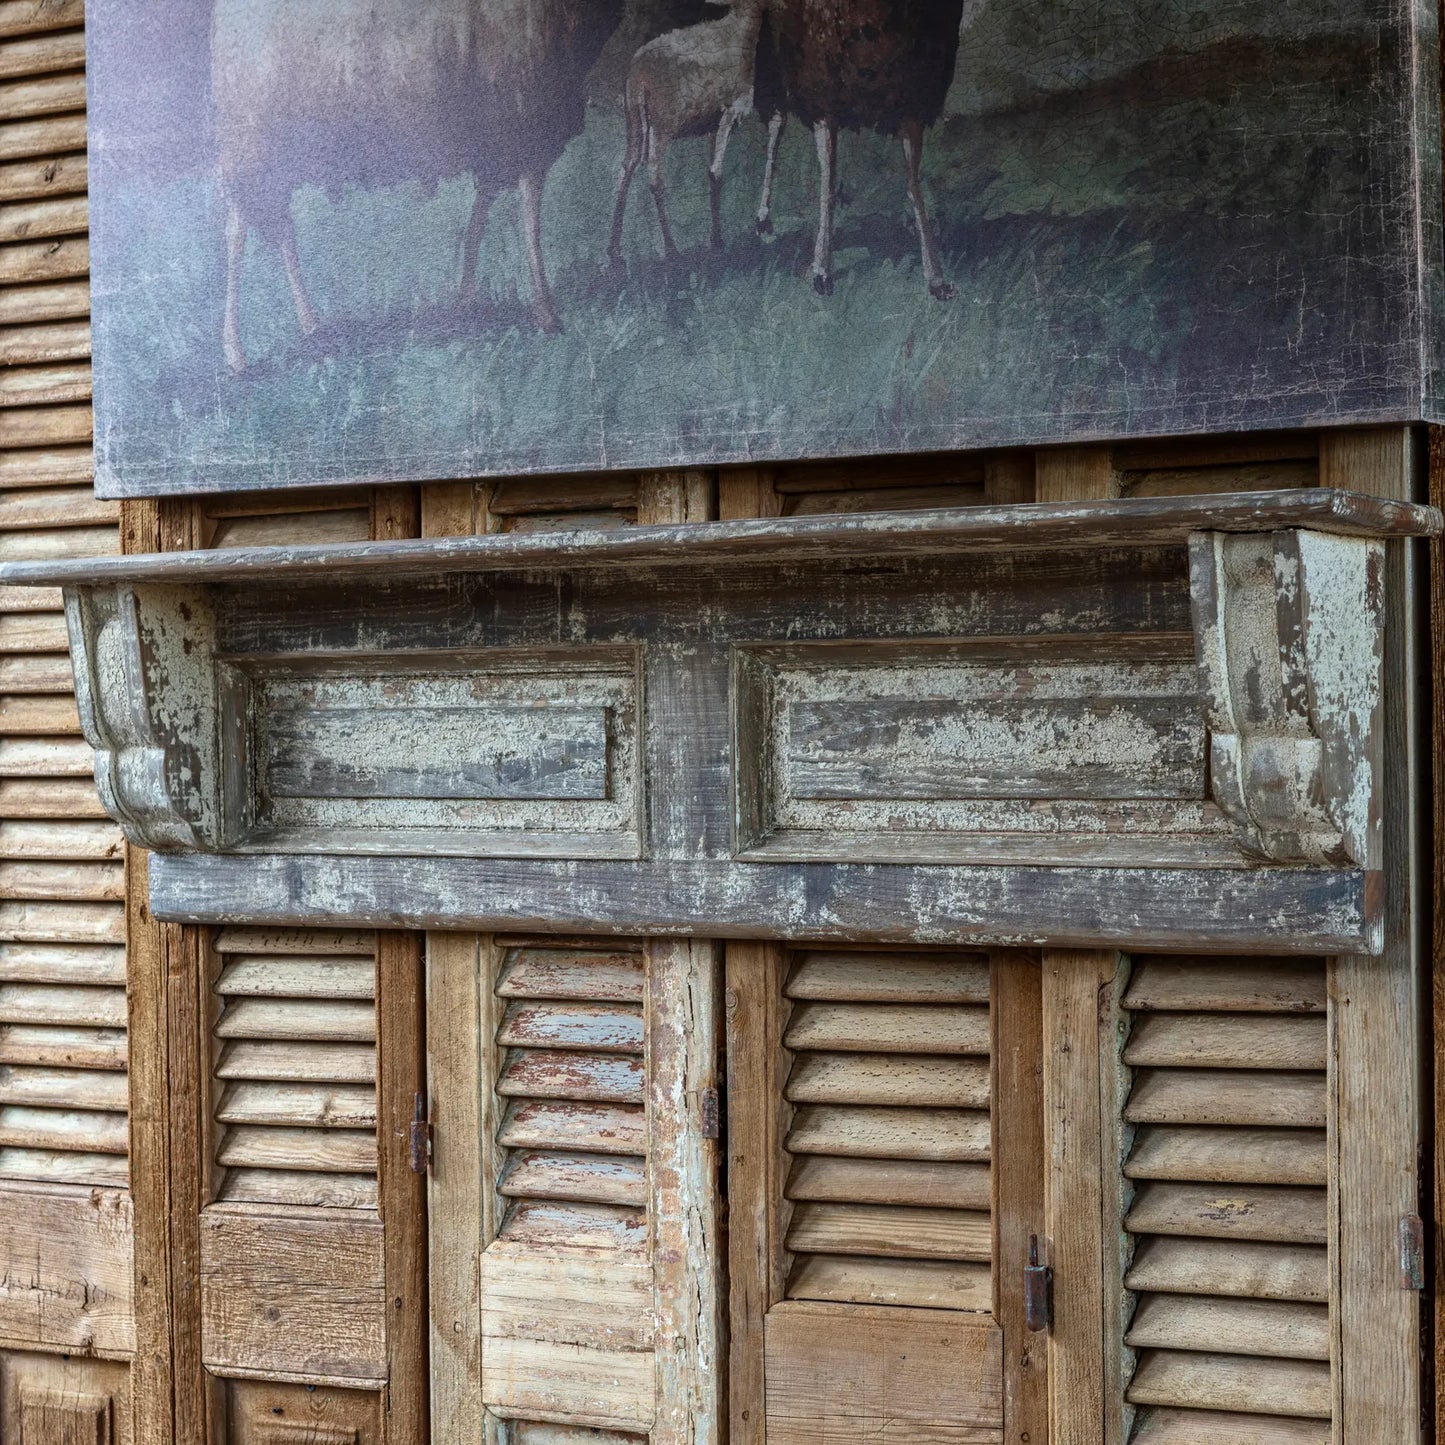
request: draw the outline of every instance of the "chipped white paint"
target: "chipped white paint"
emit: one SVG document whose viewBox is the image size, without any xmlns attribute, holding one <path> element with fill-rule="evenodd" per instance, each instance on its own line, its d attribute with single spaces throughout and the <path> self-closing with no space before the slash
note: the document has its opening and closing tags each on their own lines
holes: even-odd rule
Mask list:
<svg viewBox="0 0 1445 1445">
<path fill-rule="evenodd" d="M 223 845 L 219 801 L 218 711 L 211 655 L 215 623 L 211 602 L 204 589 L 167 586 L 139 589 L 123 585 L 66 592 L 66 608 L 80 721 L 87 740 L 95 751 L 95 776 L 102 803 L 133 843 L 161 850 L 212 849 Z"/>
<path fill-rule="evenodd" d="M 1211 735 L 1211 778 L 1215 799 L 1232 820 L 1241 846 L 1256 856 L 1291 863 L 1378 867 L 1379 825 L 1375 800 L 1383 624 L 1382 545 L 1375 541 L 1290 531 L 1263 536 L 1198 535 L 1191 540 L 1191 574 L 1199 666 Z"/>
</svg>

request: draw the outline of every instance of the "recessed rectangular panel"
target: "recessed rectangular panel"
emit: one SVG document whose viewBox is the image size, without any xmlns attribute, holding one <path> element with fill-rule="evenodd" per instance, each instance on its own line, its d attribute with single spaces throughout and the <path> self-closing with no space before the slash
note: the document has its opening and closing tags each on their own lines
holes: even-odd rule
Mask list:
<svg viewBox="0 0 1445 1445">
<path fill-rule="evenodd" d="M 235 847 L 314 852 L 450 853 L 498 857 L 636 857 L 640 848 L 641 736 L 639 669 L 635 648 L 500 649 L 462 654 L 364 655 L 346 659 L 239 659 L 222 664 L 241 681 L 245 720 L 231 720 L 237 795 L 228 800 Z"/>
<path fill-rule="evenodd" d="M 1170 638 L 1144 642 L 1055 640 L 1024 644 L 817 645 L 737 649 L 734 671 L 739 837 L 742 856 L 812 860 L 1035 862 L 1241 861 L 1231 833 L 1207 796 L 1206 732 L 1193 656 Z"/>
<path fill-rule="evenodd" d="M 1198 711 L 1181 707 L 1179 698 L 1122 694 L 1053 698 L 976 696 L 995 680 L 996 669 L 956 669 L 935 684 L 954 695 L 919 698 L 789 700 L 784 710 L 785 767 L 795 798 L 859 800 L 1032 797 L 1096 798 L 1102 796 L 1198 798 L 1202 795 L 1204 727 Z"/>
<path fill-rule="evenodd" d="M 278 712 L 268 721 L 265 784 L 272 797 L 599 800 L 608 797 L 608 710 L 533 702 L 477 707 L 344 707 L 315 711 Z"/>
</svg>

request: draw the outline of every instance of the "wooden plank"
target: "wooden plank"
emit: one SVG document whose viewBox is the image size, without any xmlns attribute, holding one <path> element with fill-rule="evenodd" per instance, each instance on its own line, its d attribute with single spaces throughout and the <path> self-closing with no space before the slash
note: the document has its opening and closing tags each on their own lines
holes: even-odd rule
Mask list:
<svg viewBox="0 0 1445 1445">
<path fill-rule="evenodd" d="M 1232 1296 L 1324 1303 L 1330 1298 L 1326 1250 L 1317 1247 L 1202 1238 L 1152 1237 L 1140 1241 L 1126 1279 L 1126 1286 L 1133 1291 Z"/>
<path fill-rule="evenodd" d="M 79 985 L 124 987 L 126 979 L 124 949 L 113 946 L 59 945 L 0 943 L 0 982 L 64 983 Z"/>
<path fill-rule="evenodd" d="M 0 1103 L 86 1111 L 98 1111 L 124 1114 L 127 1107 L 128 1091 L 126 1078 L 119 1071 L 0 1067 Z"/>
<path fill-rule="evenodd" d="M 539 1255 L 504 1241 L 493 1244 L 480 1259 L 480 1291 L 473 1287 L 473 1307 L 480 1300 L 486 1334 L 611 1350 L 650 1352 L 655 1342 L 654 1270 L 646 1260 L 601 1254 Z"/>
<path fill-rule="evenodd" d="M 1328 1003 L 1323 959 L 1289 958 L 1141 958 L 1136 956 L 1124 1007 L 1133 1010 L 1163 1009 L 1178 1013 L 1324 1013 Z"/>
<path fill-rule="evenodd" d="M 436 1445 L 474 1445 L 493 1440 L 495 1429 L 487 1426 L 482 1398 L 481 1327 L 477 1286 L 484 1244 L 495 1230 L 493 1193 L 484 1186 L 483 1146 L 495 1130 L 491 1090 L 485 1088 L 481 1049 L 492 1030 L 483 1025 L 483 996 L 490 993 L 490 952 L 487 941 L 474 934 L 434 932 L 427 935 L 427 1091 L 434 1138 L 431 1166 L 427 1179 L 429 1221 L 430 1417 Z"/>
<path fill-rule="evenodd" d="M 1319 1072 L 1241 1071 L 1175 1068 L 1140 1071 L 1127 1105 L 1126 1118 L 1136 1124 L 1249 1125 L 1263 1127 L 1324 1128 L 1327 1111 L 1326 1081 Z"/>
<path fill-rule="evenodd" d="M 989 1114 L 985 1111 L 822 1105 L 799 1107 L 786 1137 L 786 1147 L 792 1154 L 821 1154 L 847 1157 L 982 1162 L 990 1157 Z"/>
<path fill-rule="evenodd" d="M 375 1049 L 365 1044 L 298 1043 L 238 1040 L 225 1045 L 220 1054 L 215 1071 L 218 1078 L 357 1083 L 374 1082 L 376 1075 Z"/>
<path fill-rule="evenodd" d="M 1364 947 L 1372 935 L 1364 875 L 1352 869 L 1127 869 L 837 865 L 828 869 L 748 866 L 745 883 L 733 863 L 690 860 L 577 863 L 436 857 L 248 857 L 159 855 L 153 866 L 152 907 L 161 918 L 217 923 L 238 915 L 285 924 L 335 921 L 339 897 L 346 900 L 348 920 L 360 924 L 543 931 L 564 929 L 631 934 L 644 927 L 672 933 L 706 929 L 711 936 L 852 941 L 1148 946 L 1167 940 L 1224 951 L 1268 946 L 1287 954 Z M 931 900 L 925 916 L 916 907 L 919 896 Z M 1184 937 L 1180 919 L 1193 919 Z"/>
<path fill-rule="evenodd" d="M 989 966 L 987 955 L 940 955 L 856 950 L 845 952 L 810 950 L 801 954 L 788 976 L 784 992 L 789 999 L 841 1003 L 945 1004 L 989 1004 Z"/>
<path fill-rule="evenodd" d="M 89 266 L 89 246 L 86 238 L 66 238 L 59 241 L 39 241 L 0 246 L 0 285 L 54 281 L 88 276 Z M 89 412 L 89 408 L 67 408 L 68 415 L 59 431 L 65 442 L 87 442 L 90 438 L 90 427 L 84 424 Z M 41 143 L 41 151 L 52 149 L 48 132 Z M 82 122 L 75 130 L 83 144 L 84 127 Z M 5 154 L 3 133 L 0 133 L 0 155 Z M 26 154 L 25 150 L 12 148 L 8 154 Z M 48 436 L 36 445 L 48 445 Z"/>
<path fill-rule="evenodd" d="M 1324 1129 L 1203 1128 L 1151 1125 L 1139 1129 L 1124 1170 L 1128 1178 L 1246 1184 L 1327 1185 L 1328 1147 Z"/>
<path fill-rule="evenodd" d="M 377 1165 L 376 1134 L 370 1129 L 329 1129 L 324 1131 L 238 1124 L 227 1129 L 216 1152 L 216 1162 L 227 1168 L 253 1168 L 367 1174 L 375 1172 Z"/>
<path fill-rule="evenodd" d="M 0 729 L 11 736 L 80 735 L 80 727 L 76 706 L 73 697 L 58 696 L 31 696 L 7 697 L 0 694 Z"/>
<path fill-rule="evenodd" d="M 312 928 L 294 929 L 232 926 L 221 929 L 214 937 L 213 949 L 224 957 L 234 954 L 327 957 L 374 957 L 375 936 L 371 931 Z"/>
<path fill-rule="evenodd" d="M 533 1049 L 515 1050 L 508 1056 L 497 1084 L 497 1091 L 500 1096 L 564 1099 L 602 1103 L 642 1104 L 645 1100 L 645 1067 L 640 1057 Z"/>
<path fill-rule="evenodd" d="M 84 21 L 84 0 L 4 0 L 0 5 L 0 36 L 9 37 L 82 25 Z"/>
<path fill-rule="evenodd" d="M 0 1064 L 12 1066 L 109 1069 L 123 1071 L 127 1068 L 127 1032 L 122 1029 L 58 1028 L 46 1026 L 11 1026 L 0 1029 Z"/>
<path fill-rule="evenodd" d="M 1322 1245 L 1328 1240 L 1327 1203 L 1324 1189 L 1251 1185 L 1225 1186 L 1186 1183 L 1148 1182 L 1140 1185 L 1126 1219 L 1127 1228 L 1135 1234 L 1164 1234 Z"/>
<path fill-rule="evenodd" d="M 641 1156 L 609 1156 L 563 1151 L 518 1151 L 511 1156 L 498 1190 L 505 1197 L 585 1201 L 607 1204 L 643 1206 L 647 1203 L 647 1181 L 645 1161 Z"/>
<path fill-rule="evenodd" d="M 641 1003 L 645 996 L 645 970 L 640 952 L 525 947 L 509 950 L 495 991 L 501 998 L 562 999 Z"/>
<path fill-rule="evenodd" d="M 374 996 L 376 971 L 373 957 L 343 958 L 290 957 L 283 955 L 242 955 L 229 956 L 214 987 L 216 993 L 224 997 L 247 996 L 277 998 L 370 999 Z"/>
<path fill-rule="evenodd" d="M 1403 545 L 1387 551 L 1382 770 L 1384 950 L 1373 958 L 1360 951 L 1335 958 L 1330 964 L 1332 1178 L 1340 1228 L 1335 1257 L 1338 1428 L 1350 1445 L 1391 1445 L 1420 1439 L 1420 1312 L 1418 1295 L 1400 1287 L 1400 1221 L 1420 1210 L 1419 1162 L 1424 1144 L 1419 963 L 1426 955 L 1422 824 L 1418 784 L 1421 775 L 1416 603 L 1418 556 Z M 1401 426 L 1321 434 L 1320 486 L 1334 486 L 1343 480 L 1362 493 L 1389 498 L 1414 496 L 1416 460 L 1415 431 Z"/>
<path fill-rule="evenodd" d="M 643 1258 L 649 1246 L 647 1211 L 636 1207 L 569 1201 L 523 1200 L 514 1202 L 503 1216 L 498 1235 L 499 1240 L 549 1256 L 574 1250 L 628 1253 Z"/>
<path fill-rule="evenodd" d="M 216 1025 L 217 1037 L 224 1039 L 287 1040 L 311 1040 L 335 1042 L 371 1042 L 376 1035 L 376 1011 L 369 1002 L 345 1000 L 247 998 L 230 1002 Z"/>
<path fill-rule="evenodd" d="M 734 942 L 726 946 L 728 1162 L 729 1423 L 732 1445 L 766 1445 L 764 1323 L 767 1312 L 785 1296 L 788 1263 L 783 1242 L 789 1217 L 782 1181 L 786 1105 L 782 1093 L 788 1064 L 781 1040 L 786 959 L 782 949 L 771 945 Z M 729 484 L 726 473 L 721 484 L 722 504 L 728 506 Z"/>
<path fill-rule="evenodd" d="M 230 1124 L 257 1124 L 300 1128 L 307 1127 L 374 1129 L 377 1123 L 376 1091 L 363 1086 L 280 1083 L 234 1083 L 222 1091 L 215 1115 L 219 1122 Z"/>
<path fill-rule="evenodd" d="M 1153 1294 L 1143 1297 L 1130 1323 L 1127 1343 L 1137 1348 L 1165 1348 L 1325 1361 L 1330 1359 L 1329 1312 L 1327 1306 L 1284 1301 Z"/>
<path fill-rule="evenodd" d="M 766 1323 L 768 1445 L 850 1445 L 862 1439 L 886 1445 L 978 1445 L 1003 1441 L 1002 1335 L 993 1323 L 930 1312 L 923 1314 L 865 1309 L 841 1310 L 791 1305 L 773 1311 Z"/>
<path fill-rule="evenodd" d="M 119 860 L 123 853 L 123 837 L 118 828 L 109 823 L 70 823 L 0 822 L 0 858 L 57 860 L 66 859 L 89 862 Z"/>
<path fill-rule="evenodd" d="M 507 1046 L 631 1053 L 640 1052 L 643 1046 L 643 1018 L 641 1009 L 632 1005 L 585 1002 L 516 1001 L 507 1006 L 497 1038 L 498 1043 Z"/>
<path fill-rule="evenodd" d="M 786 1181 L 785 1192 L 787 1199 L 908 1205 L 930 1207 L 985 1210 L 991 1207 L 992 1191 L 989 1165 L 982 1164 L 802 1156 L 794 1160 Z"/>
<path fill-rule="evenodd" d="M 1143 1354 L 1128 1391 L 1130 1403 L 1329 1419 L 1331 1404 L 1330 1370 L 1327 1363 L 1293 1360 L 1270 1360 L 1238 1355 L 1152 1350 Z"/>
<path fill-rule="evenodd" d="M 1325 1070 L 1327 1049 L 1327 1028 L 1322 1017 L 1307 1015 L 1285 1015 L 1188 1013 L 1147 1016 L 1135 1022 L 1124 1053 L 1124 1061 L 1132 1067 L 1199 1067 L 1228 1069 Z"/>
<path fill-rule="evenodd" d="M 1331 1428 L 1329 1422 L 1221 1412 L 1148 1408 L 1138 1413 L 1131 1445 L 1331 1445 Z"/>
<path fill-rule="evenodd" d="M 248 1168 L 228 1171 L 223 1175 L 218 1196 L 221 1201 L 268 1204 L 292 1204 L 315 1208 L 337 1208 L 376 1209 L 378 1200 L 376 1181 L 373 1175 L 322 1174 L 315 1172 Z"/>
<path fill-rule="evenodd" d="M 382 1224 L 366 1210 L 311 1211 L 284 1215 L 262 1212 L 266 1206 L 212 1205 L 202 1213 L 200 1270 L 204 1359 L 212 1369 L 304 1374 L 376 1383 L 387 1380 L 386 1289 Z"/>
<path fill-rule="evenodd" d="M 376 1145 L 379 1213 L 383 1227 L 387 1396 L 383 1417 L 385 1445 L 423 1445 L 430 1439 L 428 1358 L 428 1259 L 426 1181 L 411 1165 L 410 1135 L 417 1100 L 426 1098 L 426 1020 L 424 938 L 420 935 L 384 930 L 376 938 L 377 1074 L 377 1122 Z"/>
<path fill-rule="evenodd" d="M 783 1041 L 791 1050 L 854 1050 L 869 1053 L 922 1053 L 987 1055 L 989 1048 L 988 1012 L 985 1008 L 936 1005 L 852 1004 L 803 1002 L 794 1007 Z"/>
<path fill-rule="evenodd" d="M 382 547 L 335 545 L 254 553 L 244 548 L 182 556 L 112 559 L 93 566 L 6 566 L 0 577 L 29 585 L 73 582 L 160 581 L 181 576 L 198 585 L 247 578 L 253 582 L 357 579 L 371 574 L 394 579 L 454 572 L 496 572 L 643 564 L 694 568 L 716 560 L 765 564 L 785 556 L 790 563 L 819 559 L 831 565 L 850 557 L 881 558 L 885 553 L 946 555 L 962 551 L 1128 546 L 1177 546 L 1196 531 L 1267 532 L 1299 527 L 1334 535 L 1406 536 L 1436 534 L 1440 524 L 1435 514 L 1412 504 L 1322 489 L 1237 496 L 1066 502 L 1040 509 L 969 507 L 950 510 L 624 528 L 609 532 L 586 531 L 418 540 Z M 14 428 L 21 411 L 0 418 Z"/>
<path fill-rule="evenodd" d="M 1111 450 L 1105 446 L 1040 448 L 1035 454 L 1035 500 L 1040 503 L 1060 504 L 1082 500 L 1117 498 L 1120 494 L 1119 478 L 1114 469 Z"/>
<path fill-rule="evenodd" d="M 987 1109 L 990 1097 L 990 1075 L 987 1061 L 934 1055 L 860 1054 L 809 1052 L 797 1056 L 784 1091 L 790 1103 L 834 1103 Z"/>
<path fill-rule="evenodd" d="M 128 1193 L 50 1185 L 0 1185 L 0 1337 L 30 1341 L 39 1346 L 83 1354 L 91 1352 L 130 1354 L 136 1348 L 133 1312 L 131 1199 Z"/>
<path fill-rule="evenodd" d="M 547 1148 L 593 1150 L 613 1154 L 635 1155 L 646 1152 L 646 1117 L 644 1109 L 627 1106 L 582 1104 L 569 1101 L 527 1101 L 510 1103 L 497 1130 L 497 1142 L 506 1148 Z"/>
<path fill-rule="evenodd" d="M 88 360 L 91 353 L 91 329 L 88 322 L 63 322 L 6 329 L 0 336 L 0 363 L 10 366 L 74 360 Z M 0 175 L 0 190 L 8 178 L 12 184 L 15 178 Z"/>
<path fill-rule="evenodd" d="M 993 1312 L 1003 1334 L 1004 1441 L 1047 1441 L 1049 1429 L 1048 1349 L 1045 1341 L 1026 1327 L 1024 1274 L 1032 1238 L 1048 1239 L 1045 1200 L 1046 1139 L 1041 1064 L 1044 1055 L 1042 977 L 1039 960 L 1029 955 L 997 954 L 992 961 L 993 1068 L 993 1171 L 991 1207 L 997 1232 Z"/>
<path fill-rule="evenodd" d="M 992 1307 L 992 1270 L 985 1264 L 822 1255 L 799 1255 L 787 1278 L 786 1293 L 789 1301 L 807 1301 L 987 1313 Z"/>
<path fill-rule="evenodd" d="M 582 1426 L 646 1433 L 654 1415 L 655 1374 L 651 1352 L 594 1349 L 487 1333 L 483 1342 L 483 1374 L 486 1406 L 503 1416 L 563 1418 Z"/>
<path fill-rule="evenodd" d="M 1104 1291 L 1113 1284 L 1105 1279 L 1104 1229 L 1115 1227 L 1104 1220 L 1100 1149 L 1105 1127 L 1101 1109 L 1100 994 L 1111 986 L 1120 965 L 1117 953 L 1044 951 L 1042 970 L 1043 1097 L 1047 1162 L 1045 1173 L 1045 1231 L 1048 1260 L 1055 1272 L 1054 1321 L 1048 1340 L 1048 1380 L 1052 1445 L 1095 1445 L 1103 1431 L 1106 1412 L 1104 1352 L 1112 1347 L 1105 1337 Z M 1044 494 L 1044 467 L 1040 465 L 1040 496 Z"/>
<path fill-rule="evenodd" d="M 648 1163 L 656 1316 L 656 1415 L 651 1434 L 652 1445 L 722 1445 L 725 1427 L 725 1388 L 719 1372 L 725 1335 L 718 1186 L 719 1142 L 704 1130 L 705 1109 L 716 1101 L 722 959 L 720 948 L 708 940 L 650 940 L 647 946 L 647 1075 L 649 1088 Z"/>
<path fill-rule="evenodd" d="M 986 1262 L 992 1257 L 993 1228 L 989 1212 L 844 1203 L 800 1203 L 794 1208 L 785 1246 L 795 1253 L 843 1254 L 906 1259 L 949 1259 Z"/>
</svg>

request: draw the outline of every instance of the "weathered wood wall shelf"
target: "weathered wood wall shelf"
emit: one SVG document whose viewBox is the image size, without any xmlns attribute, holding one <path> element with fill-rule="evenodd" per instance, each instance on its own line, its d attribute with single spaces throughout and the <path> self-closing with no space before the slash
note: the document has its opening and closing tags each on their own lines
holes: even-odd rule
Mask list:
<svg viewBox="0 0 1445 1445">
<path fill-rule="evenodd" d="M 1385 545 L 1441 528 L 1433 510 L 1318 490 L 338 546 L 0 566 L 0 582 L 65 586 L 81 716 L 106 805 L 134 842 L 153 849 L 152 906 L 160 917 L 667 931 L 697 928 L 749 937 L 831 937 L 1370 951 L 1379 945 L 1378 728 Z"/>
</svg>

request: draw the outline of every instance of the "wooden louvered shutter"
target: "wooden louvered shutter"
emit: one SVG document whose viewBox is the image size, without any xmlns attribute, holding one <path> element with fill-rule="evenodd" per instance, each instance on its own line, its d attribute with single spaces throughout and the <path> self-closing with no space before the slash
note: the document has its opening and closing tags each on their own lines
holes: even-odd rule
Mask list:
<svg viewBox="0 0 1445 1445">
<path fill-rule="evenodd" d="M 291 1204 L 375 1207 L 377 1201 L 375 956 L 373 935 L 358 932 L 232 928 L 222 931 L 213 944 L 219 960 L 213 983 L 213 1108 L 218 1199 Z"/>
<path fill-rule="evenodd" d="M 1042 1231 L 1042 1120 L 1039 1087 L 1039 979 L 1037 963 L 1023 956 L 875 950 L 814 950 L 732 945 L 728 963 L 732 1357 L 731 1412 L 736 1440 L 784 1445 L 841 1440 L 968 1442 L 1044 1434 L 1041 1349 L 1032 1365 L 1023 1328 L 1023 1272 L 1030 1233 Z"/>
<path fill-rule="evenodd" d="M 434 1439 L 507 1441 L 511 1445 L 717 1441 L 718 1340 L 715 1135 L 716 957 L 712 945 L 687 941 L 629 942 L 429 935 L 428 1032 L 434 1147 L 431 1203 Z"/>
<path fill-rule="evenodd" d="M 1139 1410 L 1131 1440 L 1152 1445 L 1247 1441 L 1252 1445 L 1325 1445 L 1332 1439 L 1328 1233 L 1326 964 L 1322 961 L 1139 958 L 1123 1002 L 1132 1023 L 1123 1059 L 1135 1071 L 1124 1117 L 1136 1129 L 1124 1170 L 1136 1190 L 1125 1221 L 1135 1251 L 1125 1281 L 1138 1298 L 1126 1339 L 1138 1358 L 1126 1397 Z"/>
</svg>

